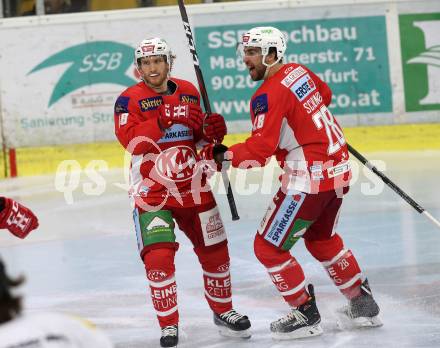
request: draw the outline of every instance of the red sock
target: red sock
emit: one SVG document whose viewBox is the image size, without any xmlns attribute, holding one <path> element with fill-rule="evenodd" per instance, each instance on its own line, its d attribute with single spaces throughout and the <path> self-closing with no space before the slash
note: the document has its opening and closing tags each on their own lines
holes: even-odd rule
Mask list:
<svg viewBox="0 0 440 348">
<path fill-rule="evenodd" d="M 267 242 L 264 238 L 257 234 L 254 241 L 254 251 L 257 258 L 267 269 L 272 281 L 285 300 L 290 306 L 297 307 L 306 302 L 309 296 L 305 288 L 305 279 L 303 271 L 301 267 L 294 257 L 292 257 L 288 251 L 282 250 Z"/>
<path fill-rule="evenodd" d="M 363 280 L 363 276 L 355 257 L 350 250 L 342 249 L 332 260 L 321 262 L 326 269 L 330 277 L 341 292 L 349 299 L 358 296 L 360 293 L 360 287 Z"/>
<path fill-rule="evenodd" d="M 305 289 L 305 279 L 303 271 L 301 267 L 298 263 L 295 258 L 291 257 L 289 260 L 280 265 L 272 267 L 267 269 L 272 281 L 286 302 L 293 307 L 297 307 L 306 302 L 309 296 Z"/>
<path fill-rule="evenodd" d="M 203 275 L 205 291 L 205 297 L 210 307 L 215 313 L 220 314 L 228 311 L 232 309 L 231 284 L 231 280 L 229 268 L 229 255 L 227 245 L 228 244 L 224 243 L 213 248 L 200 247 L 195 249 L 195 251 L 198 256 L 203 269 Z"/>
<path fill-rule="evenodd" d="M 175 278 L 174 258 L 175 250 L 163 248 L 165 249 L 154 249 L 147 252 L 144 256 L 144 262 L 150 287 L 152 303 L 156 312 L 160 327 L 163 327 L 178 324 L 179 316 L 177 304 L 177 288 Z"/>
<path fill-rule="evenodd" d="M 210 272 L 204 271 L 203 274 L 205 290 L 205 296 L 211 309 L 216 313 L 219 314 L 226 312 L 232 309 L 231 284 L 230 272 L 229 271 L 223 272 Z"/>
<path fill-rule="evenodd" d="M 360 294 L 360 286 L 363 279 L 363 275 L 357 262 L 356 259 L 350 250 L 345 249 L 341 238 L 337 233 L 327 240 L 321 240 L 315 241 L 305 240 L 305 244 L 310 253 L 319 261 L 321 262 L 336 286 L 349 299 L 355 297 Z"/>
</svg>

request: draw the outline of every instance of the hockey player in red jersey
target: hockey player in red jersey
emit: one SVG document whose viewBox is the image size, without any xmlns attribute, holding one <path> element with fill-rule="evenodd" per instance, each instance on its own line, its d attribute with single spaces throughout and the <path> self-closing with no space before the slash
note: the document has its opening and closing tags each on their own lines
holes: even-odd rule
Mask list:
<svg viewBox="0 0 440 348">
<path fill-rule="evenodd" d="M 310 283 L 307 288 L 302 268 L 289 251 L 299 239 L 303 237 L 307 249 L 323 266 L 334 283 L 350 302 L 342 312 L 358 326 L 377 326 L 381 324 L 378 318 L 379 308 L 372 296 L 368 283 L 351 251 L 344 246 L 342 238 L 336 231 L 338 217 L 344 194 L 348 192 L 351 173 L 347 146 L 341 128 L 329 109 L 332 93 L 327 84 L 306 67 L 298 64 L 283 64 L 283 58 L 286 48 L 285 36 L 277 29 L 272 27 L 256 27 L 244 34 L 239 48 L 252 80 L 263 82 L 251 99 L 250 105 L 252 124 L 252 134 L 244 143 L 234 144 L 226 153 L 226 147 L 217 145 L 207 145 L 202 152 L 206 160 L 213 158 L 220 163 L 223 159 L 231 160 L 233 167 L 264 166 L 273 154 L 284 171 L 281 180 L 281 187 L 273 199 L 258 229 L 254 243 L 255 255 L 266 268 L 272 281 L 292 310 L 286 315 L 269 326 L 275 339 L 290 339 L 322 334 L 321 318 L 316 305 L 313 287 Z"/>
<path fill-rule="evenodd" d="M 9 230 L 12 234 L 19 238 L 24 239 L 32 231 L 38 227 L 38 219 L 30 209 L 10 198 L 4 197 L 0 197 L 0 228 L 4 228 Z"/>
<path fill-rule="evenodd" d="M 134 202 L 133 214 L 140 255 L 144 263 L 151 292 L 151 298 L 162 330 L 161 347 L 175 347 L 178 341 L 178 316 L 174 258 L 178 246 L 174 231 L 177 225 L 191 241 L 202 268 L 206 299 L 214 314 L 214 321 L 224 335 L 238 337 L 250 337 L 250 323 L 247 317 L 236 312 L 232 306 L 229 258 L 226 235 L 214 197 L 206 182 L 206 176 L 196 151 L 196 145 L 222 141 L 227 129 L 223 117 L 218 114 L 204 115 L 201 110 L 199 93 L 194 85 L 187 81 L 169 77 L 174 58 L 168 45 L 163 39 L 153 38 L 142 41 L 135 51 L 135 63 L 143 81 L 124 91 L 118 98 L 115 105 L 115 133 L 120 143 L 131 155 L 130 184 L 130 195 Z"/>
</svg>

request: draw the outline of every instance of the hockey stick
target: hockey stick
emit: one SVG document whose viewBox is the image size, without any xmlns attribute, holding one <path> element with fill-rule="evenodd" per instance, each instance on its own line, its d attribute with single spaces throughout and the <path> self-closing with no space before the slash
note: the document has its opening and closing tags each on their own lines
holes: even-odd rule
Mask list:
<svg viewBox="0 0 440 348">
<path fill-rule="evenodd" d="M 200 91 L 205 109 L 208 114 L 211 114 L 211 108 L 202 72 L 199 63 L 198 55 L 197 54 L 194 40 L 189 22 L 188 17 L 185 6 L 183 0 L 178 0 L 178 3 L 182 20 L 190 51 L 193 57 L 193 63 Z M 234 221 L 239 219 L 239 217 L 236 206 L 235 201 L 229 180 L 228 176 L 225 170 L 221 170 L 224 185 L 227 192 L 227 197 L 231 212 L 232 218 Z"/>
<path fill-rule="evenodd" d="M 419 213 L 424 215 L 432 222 L 438 227 L 440 228 L 440 222 L 436 219 L 402 190 L 392 181 L 384 174 L 380 171 L 374 166 L 362 155 L 350 145 L 347 144 L 349 152 L 355 156 L 358 160 L 374 173 L 381 178 L 383 182 L 387 185 L 409 204 Z"/>
</svg>

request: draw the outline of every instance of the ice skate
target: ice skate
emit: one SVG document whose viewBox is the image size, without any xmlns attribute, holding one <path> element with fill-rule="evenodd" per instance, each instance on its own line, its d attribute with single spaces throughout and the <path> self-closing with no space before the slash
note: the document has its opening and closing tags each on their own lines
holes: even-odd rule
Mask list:
<svg viewBox="0 0 440 348">
<path fill-rule="evenodd" d="M 338 311 L 340 319 L 338 325 L 342 328 L 354 328 L 375 327 L 382 326 L 383 324 L 378 316 L 380 309 L 373 297 L 367 279 L 361 284 L 361 294 L 358 296 L 350 300 L 349 304 Z"/>
<path fill-rule="evenodd" d="M 316 336 L 322 334 L 323 331 L 320 325 L 321 318 L 316 303 L 313 285 L 309 284 L 308 289 L 310 297 L 307 302 L 297 308 L 292 308 L 291 312 L 278 320 L 271 323 L 270 328 L 273 338 L 277 340 L 286 340 Z"/>
<path fill-rule="evenodd" d="M 219 328 L 219 333 L 223 336 L 229 337 L 246 338 L 250 338 L 251 336 L 250 330 L 251 324 L 247 316 L 238 313 L 233 309 L 229 311 L 221 314 L 214 313 L 214 321 L 215 325 Z"/>
<path fill-rule="evenodd" d="M 162 347 L 177 347 L 178 341 L 178 328 L 177 324 L 172 326 L 167 326 L 163 328 L 162 329 L 162 335 L 160 341 L 161 348 Z"/>
</svg>

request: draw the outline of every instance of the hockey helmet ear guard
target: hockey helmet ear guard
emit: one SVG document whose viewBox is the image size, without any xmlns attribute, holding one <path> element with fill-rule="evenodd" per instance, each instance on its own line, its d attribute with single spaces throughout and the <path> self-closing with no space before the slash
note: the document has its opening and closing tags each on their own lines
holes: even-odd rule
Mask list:
<svg viewBox="0 0 440 348">
<path fill-rule="evenodd" d="M 261 48 L 261 54 L 263 57 L 263 64 L 268 67 L 272 66 L 279 62 L 284 56 L 287 47 L 285 35 L 281 31 L 274 27 L 255 27 L 250 30 L 242 35 L 242 41 L 237 46 L 237 50 L 242 56 L 246 55 L 244 51 L 246 47 L 256 47 Z M 277 60 L 269 66 L 265 61 L 266 56 L 269 54 L 269 48 L 275 47 L 277 54 Z"/>
<path fill-rule="evenodd" d="M 139 63 L 139 59 L 144 57 L 155 56 L 165 56 L 166 60 L 170 67 L 170 72 L 175 58 L 167 42 L 163 39 L 155 37 L 157 38 L 151 38 L 143 40 L 137 47 L 135 50 L 135 65 L 137 66 Z"/>
</svg>

